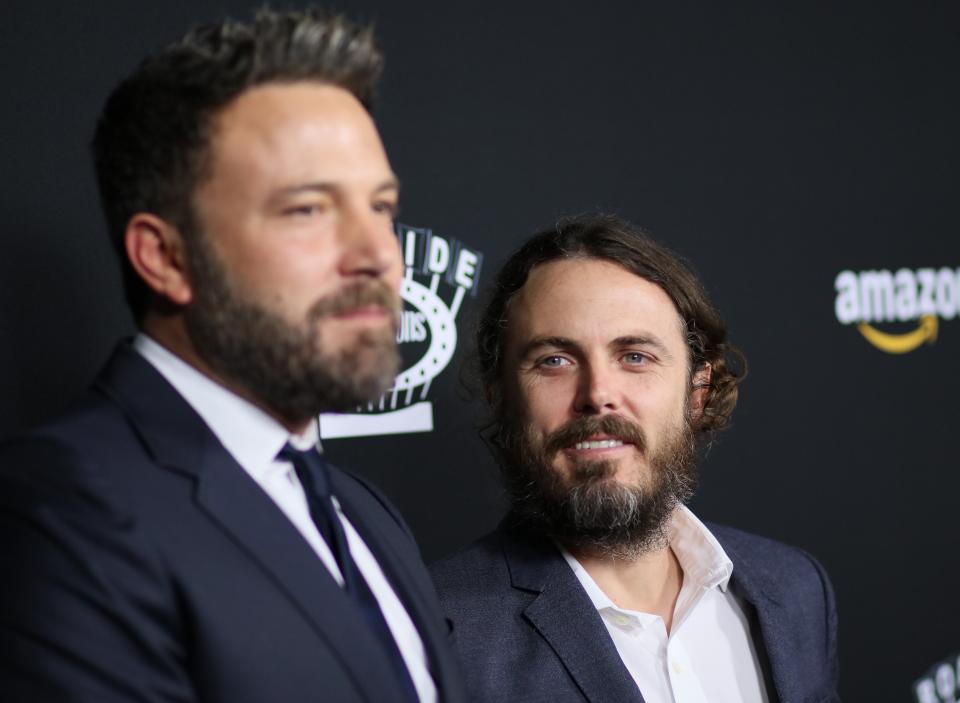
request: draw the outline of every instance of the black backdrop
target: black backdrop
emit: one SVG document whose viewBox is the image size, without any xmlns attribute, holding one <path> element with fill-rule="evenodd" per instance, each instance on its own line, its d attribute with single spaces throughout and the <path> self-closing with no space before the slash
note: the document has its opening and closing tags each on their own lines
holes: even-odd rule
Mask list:
<svg viewBox="0 0 960 703">
<path fill-rule="evenodd" d="M 940 684 L 944 701 L 960 645 L 957 418 L 960 287 L 958 90 L 960 5 L 953 3 L 565 3 L 512 5 L 343 1 L 339 7 L 362 19 L 375 20 L 388 55 L 378 119 L 395 169 L 404 181 L 402 220 L 481 252 L 480 289 L 508 252 L 529 233 L 565 212 L 612 210 L 646 226 L 696 264 L 752 364 L 732 428 L 710 452 L 694 509 L 698 514 L 800 545 L 819 556 L 834 578 L 841 611 L 842 694 L 851 701 L 912 701 L 914 683 L 942 661 Z M 160 3 L 5 0 L 0 11 L 0 194 L 0 436 L 9 436 L 54 413 L 89 380 L 118 336 L 132 331 L 99 212 L 87 147 L 97 112 L 109 89 L 142 55 L 197 21 L 226 13 L 247 16 L 244 0 L 170 0 Z M 372 476 L 404 510 L 429 560 L 445 554 L 496 524 L 501 508 L 496 475 L 474 429 L 480 407 L 461 398 L 454 360 L 428 389 L 434 420 L 433 432 L 326 441 L 335 458 Z M 834 313 L 839 272 L 952 270 L 955 283 L 939 279 L 938 339 L 904 355 L 882 352 Z M 458 317 L 463 352 L 479 299 L 467 295 Z M 872 320 L 881 333 L 907 333 L 919 324 L 908 313 L 906 321 Z"/>
</svg>

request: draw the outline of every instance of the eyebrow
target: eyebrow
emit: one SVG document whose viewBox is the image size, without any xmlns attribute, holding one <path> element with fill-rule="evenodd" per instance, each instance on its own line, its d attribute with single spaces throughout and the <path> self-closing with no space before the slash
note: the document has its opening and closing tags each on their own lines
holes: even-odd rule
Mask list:
<svg viewBox="0 0 960 703">
<path fill-rule="evenodd" d="M 278 197 L 293 195 L 306 192 L 322 192 L 326 193 L 339 191 L 343 188 L 339 183 L 323 181 L 314 181 L 281 188 L 276 191 L 275 196 Z M 391 177 L 383 181 L 374 188 L 372 192 L 377 193 L 390 190 L 400 191 L 400 181 L 395 177 Z"/>
<path fill-rule="evenodd" d="M 521 349 L 521 358 L 525 358 L 536 351 L 545 348 L 572 349 L 578 346 L 572 339 L 556 336 L 547 336 L 543 337 L 536 337 L 528 341 Z"/>
<path fill-rule="evenodd" d="M 673 355 L 662 341 L 654 335 L 626 335 L 614 339 L 607 346 L 611 348 L 617 348 L 633 346 L 653 347 L 662 356 L 666 359 L 672 359 Z M 581 346 L 572 339 L 560 336 L 543 336 L 533 338 L 522 347 L 520 358 L 525 358 L 537 351 L 545 348 L 560 349 L 576 349 Z"/>
<path fill-rule="evenodd" d="M 651 347 L 657 350 L 661 356 L 667 359 L 672 359 L 673 355 L 664 343 L 657 337 L 653 335 L 629 335 L 616 338 L 608 346 L 615 347 L 642 346 Z"/>
</svg>

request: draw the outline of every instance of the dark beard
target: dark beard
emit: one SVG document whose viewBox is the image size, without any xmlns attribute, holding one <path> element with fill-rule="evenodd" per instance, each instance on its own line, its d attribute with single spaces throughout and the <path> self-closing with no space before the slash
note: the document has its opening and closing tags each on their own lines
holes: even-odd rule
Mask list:
<svg viewBox="0 0 960 703">
<path fill-rule="evenodd" d="M 519 527 L 550 537 L 572 551 L 584 551 L 595 556 L 614 559 L 632 560 L 666 545 L 670 520 L 675 509 L 692 497 L 697 485 L 695 434 L 684 416 L 656 453 L 649 455 L 645 435 L 640 427 L 618 415 L 581 417 L 565 425 L 539 442 L 529 427 L 509 427 L 502 437 L 505 479 L 512 506 L 511 519 Z M 609 461 L 578 461 L 573 465 L 570 477 L 563 476 L 551 463 L 559 450 L 598 434 L 615 436 L 633 444 L 638 452 L 646 456 L 649 469 L 644 485 L 623 485 L 615 479 L 616 463 Z"/>
<path fill-rule="evenodd" d="M 386 285 L 378 281 L 356 284 L 317 301 L 310 309 L 302 326 L 294 325 L 254 301 L 245 299 L 232 284 L 225 269 L 199 233 L 191 242 L 190 271 L 194 285 L 194 299 L 185 312 L 185 325 L 199 355 L 217 373 L 243 386 L 255 398 L 287 421 L 298 423 L 314 418 L 322 411 L 343 411 L 377 398 L 391 386 L 399 367 L 400 359 L 395 339 L 397 323 L 382 331 L 368 331 L 361 334 L 353 345 L 335 352 L 324 349 L 319 329 L 322 318 L 369 305 L 380 305 L 397 318 L 400 300 Z"/>
</svg>

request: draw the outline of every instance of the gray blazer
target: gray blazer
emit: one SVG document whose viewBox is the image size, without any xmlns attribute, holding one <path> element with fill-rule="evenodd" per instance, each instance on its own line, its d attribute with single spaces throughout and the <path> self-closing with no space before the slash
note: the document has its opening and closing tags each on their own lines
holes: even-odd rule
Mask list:
<svg viewBox="0 0 960 703">
<path fill-rule="evenodd" d="M 464 668 L 470 699 L 483 702 L 508 701 L 559 703 L 590 701 L 595 703 L 642 702 L 643 698 L 627 670 L 591 601 L 556 547 L 549 541 L 501 527 L 456 555 L 430 567 L 447 617 L 452 621 L 455 646 Z M 734 564 L 730 587 L 745 601 L 771 701 L 786 703 L 825 703 L 839 701 L 835 602 L 830 584 L 822 567 L 804 551 L 730 528 L 708 525 Z"/>
</svg>

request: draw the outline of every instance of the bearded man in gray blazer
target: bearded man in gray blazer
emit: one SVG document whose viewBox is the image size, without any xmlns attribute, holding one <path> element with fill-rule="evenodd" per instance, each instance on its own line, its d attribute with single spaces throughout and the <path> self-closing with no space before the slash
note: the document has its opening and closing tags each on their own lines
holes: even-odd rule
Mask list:
<svg viewBox="0 0 960 703">
<path fill-rule="evenodd" d="M 625 221 L 606 215 L 568 219 L 534 237 L 509 259 L 499 275 L 477 332 L 479 369 L 492 410 L 491 439 L 511 500 L 511 510 L 498 529 L 466 550 L 431 567 L 474 701 L 751 703 L 837 701 L 836 614 L 831 586 L 821 566 L 803 551 L 727 527 L 702 523 L 685 505 L 695 490 L 697 445 L 728 424 L 745 364 L 727 340 L 725 324 L 691 270 L 674 254 Z"/>
</svg>

